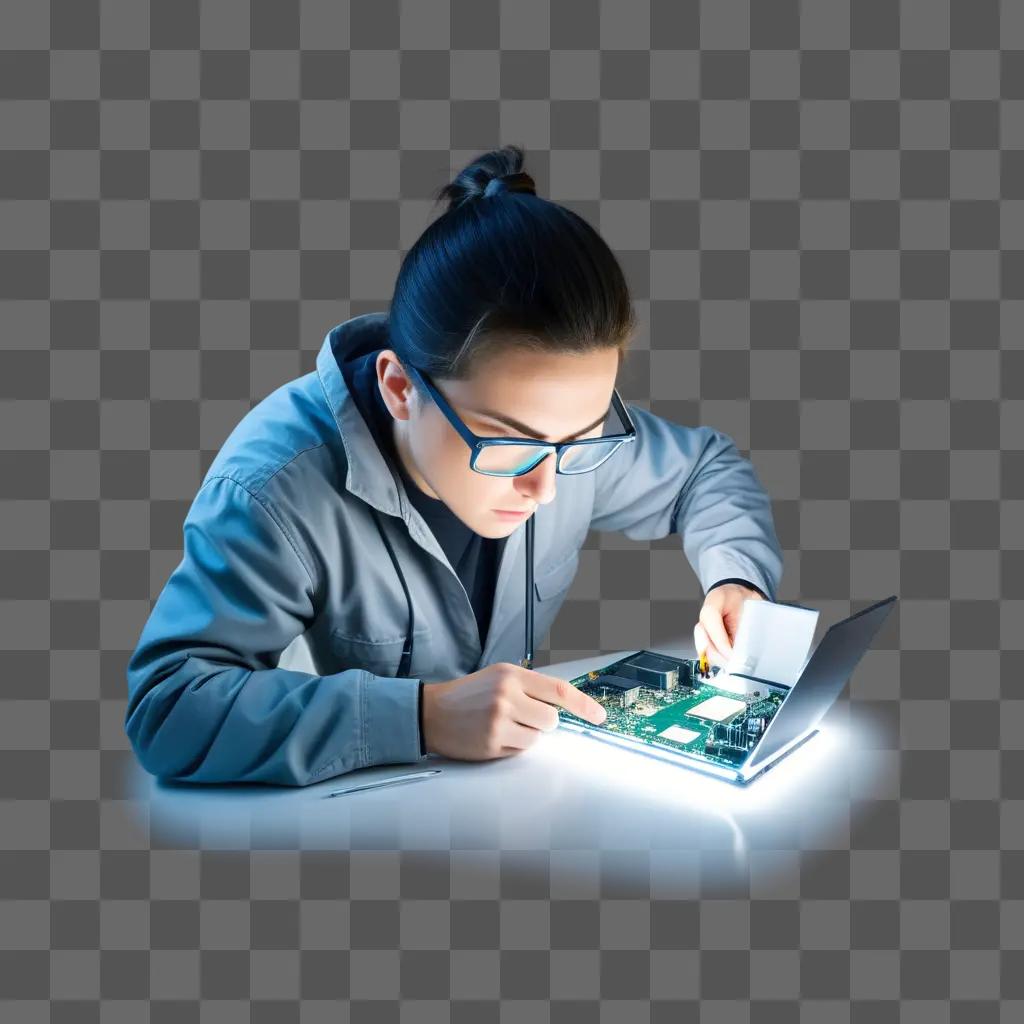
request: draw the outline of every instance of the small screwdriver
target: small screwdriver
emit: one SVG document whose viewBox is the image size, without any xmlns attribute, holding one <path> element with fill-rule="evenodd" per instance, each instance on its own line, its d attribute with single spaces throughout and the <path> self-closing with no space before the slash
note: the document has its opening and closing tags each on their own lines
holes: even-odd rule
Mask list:
<svg viewBox="0 0 1024 1024">
<path fill-rule="evenodd" d="M 709 673 L 709 665 L 707 655 L 707 651 L 706 649 L 701 652 L 699 660 L 699 674 L 703 677 L 707 677 Z"/>
</svg>

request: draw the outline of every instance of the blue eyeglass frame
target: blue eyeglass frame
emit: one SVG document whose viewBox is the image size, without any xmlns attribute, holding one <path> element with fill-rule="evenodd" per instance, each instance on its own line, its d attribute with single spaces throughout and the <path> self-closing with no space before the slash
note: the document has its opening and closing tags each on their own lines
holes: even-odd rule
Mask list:
<svg viewBox="0 0 1024 1024">
<path fill-rule="evenodd" d="M 579 475 L 596 470 L 621 449 L 623 444 L 635 441 L 637 433 L 633 420 L 615 388 L 612 393 L 612 404 L 621 421 L 628 427 L 626 433 L 578 439 L 559 443 L 546 442 L 539 439 L 497 437 L 478 435 L 465 424 L 425 372 L 410 364 L 403 364 L 406 370 L 421 383 L 449 421 L 471 449 L 470 468 L 483 475 L 506 477 L 523 476 L 535 469 L 551 451 L 556 455 L 556 472 L 563 475 Z M 539 447 L 547 449 L 531 466 L 517 473 L 512 472 L 504 473 L 477 469 L 476 463 L 482 451 L 493 445 L 513 445 Z M 562 452 L 568 448 L 613 440 L 620 442 L 600 463 L 587 469 L 576 471 L 563 471 L 560 466 Z"/>
</svg>

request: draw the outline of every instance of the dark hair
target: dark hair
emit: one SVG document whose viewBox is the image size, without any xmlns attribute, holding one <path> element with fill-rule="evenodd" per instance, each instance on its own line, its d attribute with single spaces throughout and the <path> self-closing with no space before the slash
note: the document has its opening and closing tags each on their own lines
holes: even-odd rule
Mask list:
<svg viewBox="0 0 1024 1024">
<path fill-rule="evenodd" d="M 400 358 L 438 378 L 465 379 L 483 353 L 506 347 L 525 347 L 543 351 L 582 352 L 618 346 L 621 358 L 637 324 L 624 274 L 613 252 L 595 229 L 573 211 L 536 195 L 533 178 L 523 169 L 523 149 L 510 145 L 478 156 L 451 181 L 435 192 L 436 202 L 448 199 L 448 209 L 425 229 L 402 261 L 388 315 L 389 343 Z"/>
</svg>

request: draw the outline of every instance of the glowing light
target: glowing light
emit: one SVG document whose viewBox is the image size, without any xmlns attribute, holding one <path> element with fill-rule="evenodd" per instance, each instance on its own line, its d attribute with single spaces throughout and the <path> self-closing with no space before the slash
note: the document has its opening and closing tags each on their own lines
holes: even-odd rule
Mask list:
<svg viewBox="0 0 1024 1024">
<path fill-rule="evenodd" d="M 485 763 L 437 760 L 444 773 L 423 784 L 361 793 L 328 802 L 320 798 L 337 780 L 306 788 L 247 786 L 198 786 L 158 783 L 134 765 L 126 781 L 129 805 L 143 827 L 164 839 L 207 848 L 300 847 L 306 846 L 417 849 L 649 849 L 686 871 L 690 850 L 709 847 L 722 853 L 722 867 L 753 865 L 767 852 L 833 843 L 849 827 L 850 795 L 878 792 L 891 782 L 892 758 L 871 723 L 832 716 L 820 732 L 744 787 L 561 727 L 516 756 Z M 394 765 L 363 770 L 358 781 L 398 772 Z"/>
<path fill-rule="evenodd" d="M 817 778 L 839 759 L 847 738 L 842 728 L 831 725 L 822 729 L 799 747 L 785 756 L 754 781 L 745 786 L 709 776 L 682 765 L 656 759 L 638 751 L 616 746 L 570 730 L 560 729 L 550 737 L 552 752 L 611 789 L 630 793 L 635 798 L 662 802 L 670 806 L 686 805 L 715 813 L 739 812 L 745 815 L 758 816 L 779 806 L 786 800 L 799 800 L 801 788 L 808 780 Z"/>
</svg>

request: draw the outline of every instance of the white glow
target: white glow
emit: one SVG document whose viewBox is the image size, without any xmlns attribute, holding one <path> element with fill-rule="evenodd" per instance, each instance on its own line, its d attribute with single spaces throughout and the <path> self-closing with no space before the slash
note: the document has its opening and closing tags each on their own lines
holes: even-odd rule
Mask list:
<svg viewBox="0 0 1024 1024">
<path fill-rule="evenodd" d="M 166 840 L 224 848 L 316 846 L 386 849 L 652 849 L 662 860 L 686 868 L 693 848 L 721 850 L 723 867 L 753 865 L 767 851 L 845 841 L 852 792 L 875 792 L 876 777 L 885 782 L 893 757 L 871 724 L 840 720 L 821 731 L 744 788 L 562 727 L 542 736 L 534 746 L 512 757 L 488 762 L 435 761 L 443 774 L 419 783 L 322 800 L 327 790 L 409 770 L 399 765 L 380 766 L 306 788 L 159 784 L 135 765 L 127 782 L 142 822 Z"/>
<path fill-rule="evenodd" d="M 550 738 L 550 744 L 557 756 L 571 762 L 577 770 L 581 768 L 610 789 L 628 792 L 672 805 L 685 805 L 709 811 L 758 815 L 771 810 L 786 800 L 799 799 L 801 784 L 817 776 L 843 754 L 840 748 L 845 746 L 845 730 L 830 724 L 751 783 L 744 786 L 713 778 L 683 765 L 662 761 L 564 729 L 557 730 Z"/>
</svg>

